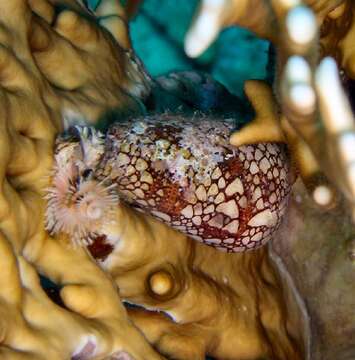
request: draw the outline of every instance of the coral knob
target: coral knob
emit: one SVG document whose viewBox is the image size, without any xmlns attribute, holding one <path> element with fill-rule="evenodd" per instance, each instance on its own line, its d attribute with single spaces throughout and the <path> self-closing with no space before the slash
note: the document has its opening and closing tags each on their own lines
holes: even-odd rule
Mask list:
<svg viewBox="0 0 355 360">
<path fill-rule="evenodd" d="M 173 286 L 173 278 L 168 272 L 161 270 L 152 274 L 149 278 L 149 286 L 152 292 L 158 296 L 162 296 L 166 295 L 172 290 Z"/>
</svg>

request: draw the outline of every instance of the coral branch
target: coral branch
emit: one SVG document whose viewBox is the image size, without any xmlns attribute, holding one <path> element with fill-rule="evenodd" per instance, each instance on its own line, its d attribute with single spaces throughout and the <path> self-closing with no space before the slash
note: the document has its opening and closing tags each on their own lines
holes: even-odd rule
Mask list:
<svg viewBox="0 0 355 360">
<path fill-rule="evenodd" d="M 83 50 L 89 41 L 82 48 L 63 38 L 47 22 L 54 16 L 47 2 L 31 1 L 38 15 L 34 15 L 25 0 L 0 1 L 0 107 L 1 111 L 0 158 L 0 232 L 1 285 L 0 304 L 1 322 L 0 357 L 6 359 L 37 359 L 102 358 L 127 354 L 136 359 L 157 359 L 161 358 L 149 345 L 142 335 L 130 322 L 117 294 L 117 289 L 109 278 L 99 269 L 88 255 L 71 249 L 50 237 L 45 231 L 43 222 L 45 210 L 44 190 L 48 185 L 50 170 L 52 166 L 55 135 L 63 128 L 62 110 L 73 94 L 66 88 L 58 89 L 50 75 L 59 70 L 52 67 L 76 59 L 83 59 Z M 105 69 L 112 77 L 115 73 L 122 83 L 130 83 L 124 72 L 119 71 L 124 62 L 123 58 L 114 58 L 112 54 L 121 51 L 110 35 L 96 27 L 91 34 L 97 34 L 98 40 L 89 44 L 108 50 L 112 62 L 108 66 L 105 62 Z M 61 294 L 66 309 L 60 308 L 50 300 L 41 288 L 36 270 L 46 275 L 62 287 Z M 75 71 L 69 75 L 73 84 L 90 83 L 93 79 L 102 84 L 106 83 L 105 72 L 97 73 L 93 54 L 91 64 L 83 71 Z M 116 99 L 105 99 L 101 92 L 96 98 L 93 91 L 91 98 L 93 103 L 86 103 L 86 109 L 102 110 L 106 107 L 123 105 Z M 58 49 L 58 43 L 70 52 L 62 54 L 66 60 L 58 63 L 58 58 L 45 57 L 39 60 L 33 48 L 44 50 L 41 54 L 52 54 L 48 49 Z M 72 18 L 84 25 L 76 15 L 71 14 Z M 90 208 L 90 215 L 95 216 L 95 210 Z"/>
</svg>

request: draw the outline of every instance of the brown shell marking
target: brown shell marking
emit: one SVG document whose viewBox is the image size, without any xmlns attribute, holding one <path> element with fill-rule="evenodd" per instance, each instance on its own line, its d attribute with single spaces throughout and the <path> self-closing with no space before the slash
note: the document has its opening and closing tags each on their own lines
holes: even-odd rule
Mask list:
<svg viewBox="0 0 355 360">
<path fill-rule="evenodd" d="M 157 118 L 146 118 L 134 121 L 114 124 L 110 129 L 106 138 L 106 150 L 98 172 L 99 176 L 110 176 L 113 181 L 117 182 L 120 195 L 125 200 L 139 209 L 150 214 L 177 229 L 202 242 L 223 251 L 238 252 L 256 248 L 266 243 L 279 225 L 287 203 L 287 196 L 290 190 L 289 162 L 283 145 L 268 143 L 235 148 L 229 145 L 229 136 L 234 124 L 227 121 L 218 121 L 207 118 L 188 120 L 167 115 Z"/>
</svg>

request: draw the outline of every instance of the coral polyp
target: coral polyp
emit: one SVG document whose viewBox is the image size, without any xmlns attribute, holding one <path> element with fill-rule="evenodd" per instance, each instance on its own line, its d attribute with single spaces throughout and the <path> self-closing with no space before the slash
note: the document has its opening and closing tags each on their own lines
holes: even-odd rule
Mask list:
<svg viewBox="0 0 355 360">
<path fill-rule="evenodd" d="M 203 116 L 196 116 L 190 119 L 175 115 L 164 114 L 115 123 L 108 130 L 104 144 L 98 142 L 94 131 L 83 130 L 79 132 L 80 139 L 77 143 L 77 148 L 71 143 L 65 147 L 65 140 L 58 142 L 57 158 L 68 158 L 68 166 L 73 163 L 81 164 L 82 171 L 90 171 L 98 181 L 105 179 L 117 187 L 118 194 L 122 200 L 140 210 L 153 216 L 195 239 L 223 251 L 232 252 L 239 252 L 259 247 L 268 241 L 280 223 L 287 204 L 287 196 L 290 190 L 290 167 L 286 151 L 283 145 L 273 143 L 236 147 L 229 145 L 229 138 L 234 126 L 234 120 L 218 120 Z M 110 207 L 115 196 L 98 187 L 91 188 L 87 183 L 88 191 L 84 198 L 88 200 L 93 192 L 97 198 L 102 196 L 101 204 L 103 208 Z M 52 200 L 49 204 L 49 209 L 58 208 L 58 199 L 63 203 L 63 187 L 60 176 L 51 193 Z M 56 218 L 56 231 L 62 229 L 70 233 L 69 226 L 64 225 L 64 210 L 56 214 L 51 212 L 51 217 Z M 86 220 L 82 222 L 96 233 L 92 216 L 86 211 Z M 85 159 L 85 148 L 90 148 L 90 159 Z M 83 233 L 82 227 L 87 227 L 78 223 L 76 232 Z M 61 171 L 58 166 L 57 178 Z M 71 190 L 67 183 L 67 192 Z M 84 188 L 79 191 L 80 196 Z"/>
</svg>

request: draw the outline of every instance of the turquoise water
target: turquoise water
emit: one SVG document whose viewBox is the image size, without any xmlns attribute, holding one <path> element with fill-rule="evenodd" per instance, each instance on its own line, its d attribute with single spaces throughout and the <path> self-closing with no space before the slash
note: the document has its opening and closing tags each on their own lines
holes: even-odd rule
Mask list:
<svg viewBox="0 0 355 360">
<path fill-rule="evenodd" d="M 152 76 L 164 75 L 172 71 L 191 70 L 205 71 L 226 86 L 229 91 L 236 95 L 243 96 L 243 85 L 246 79 L 257 79 L 264 80 L 270 77 L 267 70 L 269 42 L 255 37 L 250 31 L 236 27 L 225 29 L 211 47 L 197 59 L 191 59 L 186 56 L 183 49 L 184 38 L 198 4 L 198 0 L 144 0 L 138 15 L 130 22 L 130 33 L 134 48 Z M 93 9 L 99 4 L 100 0 L 87 0 Z"/>
</svg>

